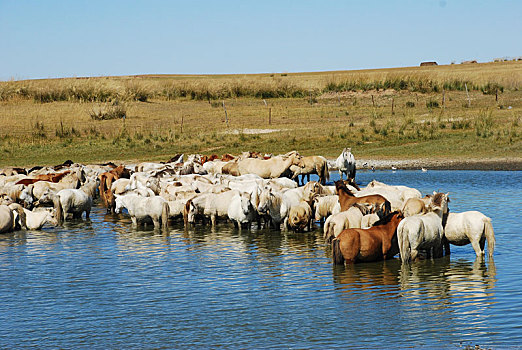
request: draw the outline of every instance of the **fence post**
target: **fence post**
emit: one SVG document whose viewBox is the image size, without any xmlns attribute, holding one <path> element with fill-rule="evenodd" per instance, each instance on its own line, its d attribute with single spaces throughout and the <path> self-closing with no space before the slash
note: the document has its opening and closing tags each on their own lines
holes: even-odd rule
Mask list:
<svg viewBox="0 0 522 350">
<path fill-rule="evenodd" d="M 372 95 L 371 94 L 372 102 L 373 107 L 375 107 L 374 96 Z"/>
<path fill-rule="evenodd" d="M 394 98 L 392 98 L 391 112 L 393 116 L 394 114 Z"/>
<path fill-rule="evenodd" d="M 184 116 L 183 114 L 181 117 L 181 128 L 180 133 L 183 133 Z"/>
<path fill-rule="evenodd" d="M 465 87 L 468 101 L 468 108 L 469 108 L 471 103 L 470 102 L 469 91 L 468 93 L 467 83 L 465 83 Z"/>
<path fill-rule="evenodd" d="M 225 114 L 225 120 L 227 127 L 229 126 L 228 121 L 228 116 L 227 111 L 225 106 L 225 102 L 223 99 L 223 102 L 222 102 Z"/>
<path fill-rule="evenodd" d="M 271 106 L 269 109 L 269 125 L 271 125 Z"/>
</svg>

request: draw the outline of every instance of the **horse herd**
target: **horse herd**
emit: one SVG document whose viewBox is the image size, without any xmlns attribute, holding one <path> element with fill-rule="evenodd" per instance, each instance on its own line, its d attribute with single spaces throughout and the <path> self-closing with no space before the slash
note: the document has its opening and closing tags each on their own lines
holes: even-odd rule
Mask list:
<svg viewBox="0 0 522 350">
<path fill-rule="evenodd" d="M 177 155 L 167 162 L 144 162 L 133 166 L 113 163 L 84 165 L 68 161 L 55 167 L 5 168 L 0 171 L 0 234 L 20 229 L 37 230 L 46 224 L 61 225 L 70 216 L 77 219 L 84 213 L 89 217 L 93 201 L 99 196 L 108 213 L 130 215 L 133 226 L 152 223 L 155 229 L 167 229 L 170 220 L 182 219 L 186 229 L 199 222 L 209 223 L 214 230 L 217 220 L 229 220 L 240 230 L 248 229 L 255 224 L 277 230 L 310 231 L 317 221 L 322 226 L 325 241 L 331 245 L 334 264 L 354 263 L 389 259 L 399 254 L 402 261 L 406 263 L 420 258 L 437 258 L 450 253 L 450 244 L 459 245 L 472 244 L 477 256 L 483 256 L 487 240 L 489 257 L 493 254 L 495 241 L 491 220 L 480 212 L 451 213 L 448 206 L 450 194 L 437 192 L 423 197 L 417 189 L 405 186 L 393 186 L 374 180 L 361 189 L 355 181 L 356 169 L 355 160 L 349 148 L 345 148 L 334 164 L 341 178 L 332 185 L 328 186 L 330 163 L 322 156 L 304 157 L 295 151 L 275 156 L 247 151 L 238 156 Z M 320 181 L 309 181 L 310 174 L 317 174 Z"/>
</svg>

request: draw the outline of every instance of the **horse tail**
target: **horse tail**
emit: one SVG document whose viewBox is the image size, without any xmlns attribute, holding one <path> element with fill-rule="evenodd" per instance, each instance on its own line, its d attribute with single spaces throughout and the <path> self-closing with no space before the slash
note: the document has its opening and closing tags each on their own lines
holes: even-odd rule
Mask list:
<svg viewBox="0 0 522 350">
<path fill-rule="evenodd" d="M 403 226 L 397 229 L 397 235 L 398 243 L 399 247 L 400 257 L 403 263 L 405 263 L 409 261 L 411 257 L 410 254 L 410 245 L 408 235 L 404 227 Z"/>
<path fill-rule="evenodd" d="M 334 265 L 344 265 L 345 260 L 340 248 L 340 241 L 338 238 L 334 238 L 332 242 L 332 257 Z"/>
<path fill-rule="evenodd" d="M 321 184 L 324 185 L 329 179 L 329 170 L 327 161 L 325 161 L 322 168 L 320 178 L 321 176 Z"/>
<path fill-rule="evenodd" d="M 188 213 L 189 213 L 192 200 L 193 199 L 189 199 L 185 204 L 184 209 L 183 207 L 183 212 L 184 226 L 187 227 L 188 227 Z"/>
<path fill-rule="evenodd" d="M 169 208 L 169 206 L 167 202 L 163 202 L 162 211 L 162 215 L 161 219 L 162 223 L 162 227 L 166 230 L 168 229 Z"/>
<path fill-rule="evenodd" d="M 324 234 L 324 238 L 326 242 L 330 241 L 331 236 L 330 235 L 330 217 L 328 217 L 325 221 L 323 229 Z"/>
<path fill-rule="evenodd" d="M 100 197 L 103 201 L 105 205 L 107 205 L 106 201 L 105 190 L 106 182 L 105 184 L 106 178 L 105 174 L 101 174 L 99 177 L 100 182 L 99 187 L 99 195 Z"/>
<path fill-rule="evenodd" d="M 487 217 L 485 217 L 484 219 L 483 217 L 484 227 L 484 233 L 486 237 L 488 245 L 488 254 L 490 258 L 493 256 L 493 253 L 495 245 L 495 238 L 493 229 L 491 221 L 491 219 Z"/>
<path fill-rule="evenodd" d="M 55 217 L 58 225 L 62 225 L 64 221 L 64 214 L 60 199 L 61 198 L 57 195 L 55 195 L 53 199 L 53 201 L 54 207 L 56 212 Z"/>
</svg>

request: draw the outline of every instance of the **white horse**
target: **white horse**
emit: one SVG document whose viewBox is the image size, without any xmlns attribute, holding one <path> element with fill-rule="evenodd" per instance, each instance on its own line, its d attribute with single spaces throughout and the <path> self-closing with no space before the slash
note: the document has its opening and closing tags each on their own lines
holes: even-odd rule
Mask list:
<svg viewBox="0 0 522 350">
<path fill-rule="evenodd" d="M 42 196 L 40 200 L 44 202 L 52 202 L 56 211 L 55 217 L 58 225 L 62 225 L 68 214 L 73 214 L 73 218 L 81 218 L 84 211 L 86 214 L 86 218 L 89 218 L 92 205 L 92 198 L 83 191 L 79 189 L 64 189 L 54 194 L 54 192 L 48 189 Z"/>
<path fill-rule="evenodd" d="M 477 257 L 481 257 L 485 254 L 484 249 L 486 238 L 488 243 L 488 254 L 490 258 L 493 256 L 495 241 L 494 233 L 490 218 L 477 211 L 469 211 L 461 213 L 449 213 L 444 230 L 446 254 L 450 254 L 449 243 L 459 246 L 471 244 L 476 253 Z"/>
<path fill-rule="evenodd" d="M 194 223 L 197 215 L 210 218 L 211 220 L 212 228 L 215 228 L 216 222 L 218 217 L 228 217 L 228 209 L 232 198 L 240 191 L 232 190 L 221 193 L 204 193 L 188 201 L 187 202 L 188 209 L 187 218 L 187 223 Z"/>
<path fill-rule="evenodd" d="M 350 228 L 361 228 L 361 221 L 363 217 L 363 214 L 359 208 L 359 206 L 351 206 L 348 210 L 337 213 L 330 216 L 326 219 L 323 229 L 324 237 L 325 241 L 329 242 L 338 236 L 344 230 Z"/>
<path fill-rule="evenodd" d="M 321 221 L 329 216 L 340 212 L 340 204 L 338 200 L 338 195 L 326 195 L 324 196 L 318 196 L 314 197 L 314 201 L 315 221 Z"/>
<path fill-rule="evenodd" d="M 345 177 L 355 179 L 356 171 L 356 162 L 354 157 L 351 152 L 351 148 L 344 148 L 342 152 L 336 160 L 335 164 L 338 169 L 341 181 L 343 178 L 343 173 L 347 175 Z"/>
<path fill-rule="evenodd" d="M 154 228 L 160 228 L 160 226 L 166 229 L 168 228 L 169 206 L 166 200 L 159 196 L 145 197 L 134 194 L 127 194 L 129 195 L 116 196 L 115 205 L 115 213 L 120 213 L 125 207 L 131 217 L 132 223 L 135 228 L 140 223 L 151 221 L 153 222 Z"/>
<path fill-rule="evenodd" d="M 373 226 L 375 222 L 376 222 L 381 218 L 375 213 L 371 213 L 363 216 L 361 220 L 361 228 L 365 229 Z"/>
<path fill-rule="evenodd" d="M 0 233 L 4 233 L 11 232 L 15 229 L 15 218 L 13 213 L 11 209 L 6 205 L 0 205 Z"/>
<path fill-rule="evenodd" d="M 235 227 L 241 229 L 250 225 L 250 224 L 256 217 L 256 212 L 251 200 L 251 196 L 249 193 L 241 192 L 235 194 L 230 203 L 227 211 L 229 219 L 234 223 Z"/>
<path fill-rule="evenodd" d="M 284 197 L 283 194 L 268 187 L 268 188 L 263 189 L 259 196 L 259 203 L 257 209 L 260 215 L 269 215 L 270 217 L 271 224 L 274 229 L 280 229 L 280 225 L 282 222 L 285 229 L 287 226 L 287 222 L 288 212 L 291 206 L 288 197 Z"/>
<path fill-rule="evenodd" d="M 36 208 L 32 210 L 24 209 L 26 217 L 26 226 L 28 230 L 39 230 L 47 223 L 53 225 L 57 225 L 57 221 L 54 215 L 54 208 Z"/>
<path fill-rule="evenodd" d="M 431 257 L 431 252 L 433 249 L 433 257 L 437 258 L 443 255 L 442 243 L 443 233 L 443 216 L 447 215 L 448 209 L 447 205 L 448 199 L 448 194 L 438 193 L 432 197 L 428 208 L 429 212 L 425 214 L 406 217 L 399 224 L 397 228 L 397 236 L 401 259 L 403 263 L 416 259 L 420 250 L 425 250 L 428 258 Z"/>
</svg>

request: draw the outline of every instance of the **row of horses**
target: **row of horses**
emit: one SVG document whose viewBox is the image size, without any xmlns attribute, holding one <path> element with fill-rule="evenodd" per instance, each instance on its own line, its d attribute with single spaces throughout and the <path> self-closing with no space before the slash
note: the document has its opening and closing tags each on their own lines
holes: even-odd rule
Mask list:
<svg viewBox="0 0 522 350">
<path fill-rule="evenodd" d="M 351 150 L 346 148 L 334 163 L 340 173 L 340 180 L 329 186 L 329 162 L 322 156 L 304 157 L 295 151 L 276 156 L 249 152 L 236 156 L 228 155 L 218 156 L 178 155 L 164 163 L 145 162 L 132 166 L 108 164 L 87 165 L 67 163 L 54 167 L 39 167 L 35 169 L 4 169 L 0 175 L 0 233 L 22 228 L 39 229 L 46 223 L 59 226 L 70 215 L 77 218 L 84 213 L 89 217 L 93 201 L 98 195 L 108 212 L 118 214 L 126 211 L 132 220 L 133 226 L 151 222 L 155 228 L 167 229 L 170 220 L 180 218 L 186 227 L 202 222 L 209 222 L 214 229 L 217 220 L 229 220 L 239 229 L 248 229 L 254 224 L 279 230 L 310 231 L 316 221 L 323 226 L 325 240 L 331 243 L 334 263 L 350 263 L 387 259 L 400 254 L 401 260 L 408 262 L 423 256 L 441 257 L 443 246 L 449 254 L 449 244 L 461 245 L 471 243 L 478 256 L 484 255 L 484 243 L 487 238 L 489 255 L 493 255 L 494 237 L 490 219 L 478 212 L 455 214 L 448 211 L 449 194 L 437 193 L 423 197 L 418 190 L 404 186 L 391 186 L 374 180 L 361 189 L 355 181 L 356 167 Z M 308 181 L 303 186 L 303 177 L 317 173 L 320 181 Z"/>
</svg>

